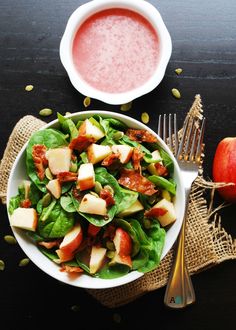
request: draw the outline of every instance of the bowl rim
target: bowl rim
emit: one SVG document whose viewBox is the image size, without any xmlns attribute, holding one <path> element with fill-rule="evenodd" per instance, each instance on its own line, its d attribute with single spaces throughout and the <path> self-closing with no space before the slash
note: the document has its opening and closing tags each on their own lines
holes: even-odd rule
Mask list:
<svg viewBox="0 0 236 330">
<path fill-rule="evenodd" d="M 27 239 L 25 234 L 21 229 L 10 226 L 10 215 L 8 211 L 8 207 L 10 198 L 15 195 L 11 193 L 11 185 L 13 176 L 19 162 L 19 161 L 25 152 L 30 138 L 29 138 L 18 154 L 11 169 L 8 181 L 7 190 L 7 211 L 9 224 L 15 237 L 21 248 L 34 264 L 48 275 L 60 281 L 73 286 L 88 289 L 99 289 L 112 288 L 133 282 L 144 275 L 144 273 L 136 271 L 132 271 L 121 277 L 113 279 L 103 279 L 92 277 L 86 274 L 83 274 L 76 280 L 59 271 L 58 265 L 55 264 L 57 271 L 57 273 L 46 266 L 54 265 L 53 261 L 50 260 L 40 252 L 32 241 Z M 174 163 L 174 168 L 181 182 L 183 182 L 182 174 L 177 162 L 166 143 L 150 128 L 146 125 L 135 119 L 127 115 L 104 110 L 89 110 L 87 111 L 78 112 L 65 116 L 72 119 L 78 117 L 76 120 L 81 117 L 84 119 L 96 114 L 106 117 L 111 117 L 125 121 L 127 120 L 132 122 L 136 126 L 147 130 L 155 136 L 158 137 L 158 144 L 166 150 Z M 174 224 L 176 225 L 176 229 L 175 234 L 168 242 L 166 241 L 162 252 L 161 259 L 162 260 L 170 250 L 177 238 L 182 225 L 184 213 L 185 197 L 183 185 L 180 185 L 181 208 L 179 217 Z M 43 256 L 43 264 L 39 262 L 38 257 L 32 252 L 29 253 L 27 246 L 33 244 L 34 249 L 35 247 L 39 253 L 38 256 Z M 59 123 L 58 118 L 42 126 L 39 130 L 56 127 L 55 126 Z"/>
<path fill-rule="evenodd" d="M 166 68 L 170 59 L 172 51 L 172 43 L 170 35 L 159 11 L 150 3 L 144 0 L 108 0 L 92 0 L 80 6 L 72 13 L 67 22 L 65 30 L 60 43 L 59 55 L 62 63 L 68 75 L 71 82 L 75 89 L 84 95 L 94 98 L 109 104 L 119 105 L 127 103 L 139 97 L 148 93 L 158 86 L 162 80 L 165 74 Z M 158 35 L 160 44 L 161 52 L 157 67 L 153 74 L 147 82 L 135 89 L 121 93 L 108 93 L 94 88 L 81 78 L 77 70 L 74 65 L 71 52 L 72 43 L 76 32 L 81 24 L 89 17 L 95 13 L 108 8 L 123 8 L 133 10 L 145 17 L 151 24 Z"/>
</svg>

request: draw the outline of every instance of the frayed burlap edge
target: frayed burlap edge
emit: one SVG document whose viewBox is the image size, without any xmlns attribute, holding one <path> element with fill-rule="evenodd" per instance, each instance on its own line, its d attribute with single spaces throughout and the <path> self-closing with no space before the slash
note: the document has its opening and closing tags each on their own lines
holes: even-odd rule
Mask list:
<svg viewBox="0 0 236 330">
<path fill-rule="evenodd" d="M 210 182 L 204 180 L 202 176 L 202 168 L 199 168 L 199 175 L 192 188 L 190 200 L 186 230 L 186 259 L 190 274 L 194 274 L 198 272 L 227 260 L 236 258 L 236 242 L 224 229 L 221 225 L 221 219 L 207 203 L 204 195 L 205 189 L 213 190 L 225 184 L 217 184 Z M 157 289 L 164 286 L 167 281 L 173 257 L 173 248 L 162 261 L 157 269 L 128 284 L 111 289 L 87 290 L 90 294 L 104 305 L 111 308 L 120 306 L 128 303 L 136 299 L 146 293 Z M 33 132 L 43 127 L 46 123 L 32 116 L 25 116 L 17 123 L 12 132 L 10 137 L 0 165 L 0 177 L 1 181 L 0 194 L 3 203 L 6 203 L 6 198 L 7 184 L 11 168 L 17 155 L 24 144 L 29 138 Z M 196 95 L 194 102 L 188 114 L 193 117 L 201 120 L 203 112 L 200 95 Z"/>
</svg>

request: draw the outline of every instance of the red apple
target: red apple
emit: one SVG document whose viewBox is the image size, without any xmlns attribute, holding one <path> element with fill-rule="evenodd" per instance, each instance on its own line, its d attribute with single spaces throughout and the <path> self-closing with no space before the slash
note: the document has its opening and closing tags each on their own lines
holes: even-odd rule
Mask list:
<svg viewBox="0 0 236 330">
<path fill-rule="evenodd" d="M 68 254 L 72 253 L 78 248 L 81 243 L 83 238 L 82 229 L 79 223 L 77 223 L 64 237 L 64 238 L 59 247 L 61 251 L 62 251 Z"/>
<path fill-rule="evenodd" d="M 213 181 L 216 182 L 234 183 L 234 185 L 226 187 L 220 188 L 218 190 L 220 194 L 226 201 L 231 202 L 236 202 L 236 137 L 227 137 L 220 141 L 217 147 L 214 158 L 213 163 Z"/>
<path fill-rule="evenodd" d="M 101 267 L 105 259 L 106 253 L 107 250 L 104 248 L 96 246 L 93 246 L 91 252 L 90 262 L 89 264 L 90 272 L 91 274 L 95 274 Z"/>
<path fill-rule="evenodd" d="M 101 228 L 101 227 L 96 226 L 90 223 L 89 222 L 88 231 L 88 235 L 93 237 L 97 235 Z"/>
<path fill-rule="evenodd" d="M 59 263 L 69 261 L 73 259 L 74 257 L 74 253 L 71 253 L 69 250 L 69 252 L 64 250 L 58 249 L 57 248 L 56 252 L 59 258 L 60 259 L 57 259 L 53 260 L 57 263 Z"/>
<path fill-rule="evenodd" d="M 131 254 L 132 248 L 132 241 L 128 233 L 121 228 L 117 228 L 115 234 L 115 236 L 113 240 L 117 254 L 123 256 L 127 256 Z"/>
<path fill-rule="evenodd" d="M 113 258 L 112 259 L 109 264 L 110 266 L 114 265 L 119 264 L 125 265 L 131 268 L 132 268 L 132 261 L 130 255 L 120 255 L 116 252 Z"/>
</svg>

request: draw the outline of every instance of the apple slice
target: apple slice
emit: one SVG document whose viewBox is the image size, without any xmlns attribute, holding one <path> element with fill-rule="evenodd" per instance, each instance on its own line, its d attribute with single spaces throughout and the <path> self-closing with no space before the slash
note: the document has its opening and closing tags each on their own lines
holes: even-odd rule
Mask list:
<svg viewBox="0 0 236 330">
<path fill-rule="evenodd" d="M 106 201 L 103 199 L 99 197 L 97 197 L 89 193 L 85 195 L 84 196 L 79 207 L 79 212 L 91 214 L 95 214 L 104 216 L 107 214 Z"/>
<path fill-rule="evenodd" d="M 87 156 L 90 163 L 95 164 L 101 161 L 109 155 L 110 155 L 112 151 L 111 150 L 110 146 L 107 146 L 95 144 L 92 144 L 88 147 L 87 152 Z"/>
<path fill-rule="evenodd" d="M 93 165 L 92 163 L 88 163 L 84 164 L 81 164 L 78 171 L 78 177 L 77 186 L 81 191 L 90 189 L 94 187 L 95 185 L 95 175 Z"/>
<path fill-rule="evenodd" d="M 127 163 L 130 159 L 132 155 L 133 151 L 133 147 L 126 145 L 113 145 L 111 148 L 114 153 L 119 153 L 119 158 L 121 163 L 123 164 Z"/>
<path fill-rule="evenodd" d="M 165 199 L 163 199 L 153 206 L 151 210 L 156 209 L 154 208 L 164 210 L 167 212 L 163 215 L 158 215 L 157 218 L 162 226 L 164 227 L 172 223 L 176 220 L 176 214 L 175 209 L 173 203 Z"/>
<path fill-rule="evenodd" d="M 158 175 L 157 171 L 155 167 L 155 163 L 151 163 L 151 164 L 147 166 L 148 171 L 153 175 Z M 156 150 L 152 152 L 152 158 L 155 160 L 160 160 L 160 164 L 162 164 L 162 160 L 161 162 L 162 159 L 160 155 L 160 152 L 157 150 Z"/>
<path fill-rule="evenodd" d="M 132 248 L 132 242 L 131 238 L 127 232 L 121 228 L 117 228 L 115 234 L 113 241 L 115 246 L 116 251 L 118 255 L 126 256 L 131 254 Z"/>
<path fill-rule="evenodd" d="M 59 258 L 60 259 L 54 259 L 53 261 L 57 263 L 57 264 L 68 261 L 72 260 L 74 257 L 74 253 L 59 249 L 58 249 L 54 252 L 56 252 Z"/>
<path fill-rule="evenodd" d="M 138 212 L 144 209 L 143 205 L 141 204 L 139 200 L 136 200 L 135 203 L 130 206 L 130 207 L 123 211 L 118 214 L 119 217 L 125 217 L 130 216 L 130 215 Z"/>
<path fill-rule="evenodd" d="M 57 179 L 53 179 L 55 180 L 50 180 L 46 186 L 46 187 L 53 196 L 57 199 L 59 199 L 61 195 L 61 188 L 60 181 Z"/>
<path fill-rule="evenodd" d="M 120 255 L 116 252 L 114 256 L 109 263 L 110 266 L 117 265 L 115 264 L 120 264 L 128 266 L 130 268 L 132 268 L 132 261 L 130 255 Z"/>
<path fill-rule="evenodd" d="M 83 238 L 82 228 L 81 227 L 79 223 L 77 223 L 64 237 L 59 247 L 59 249 L 66 253 L 71 253 L 77 249 L 81 243 Z"/>
<path fill-rule="evenodd" d="M 31 231 L 36 231 L 37 223 L 38 218 L 36 210 L 32 208 L 22 208 L 18 207 L 20 208 L 15 209 L 13 213 L 10 218 L 11 227 L 12 226 L 17 227 Z"/>
<path fill-rule="evenodd" d="M 100 139 L 105 136 L 105 135 L 101 129 L 95 125 L 88 119 L 86 119 L 82 124 L 79 129 L 79 135 L 82 135 L 87 137 L 88 138 L 94 138 L 96 141 Z"/>
<path fill-rule="evenodd" d="M 49 149 L 46 153 L 46 157 L 48 160 L 48 165 L 50 170 L 53 175 L 56 175 L 61 172 L 68 172 L 70 168 L 72 151 L 70 148 L 66 147 L 60 147 L 62 148 Z"/>
<path fill-rule="evenodd" d="M 91 255 L 89 265 L 90 272 L 91 274 L 95 274 L 100 268 L 102 265 L 105 258 L 107 249 L 105 248 L 94 246 L 93 246 L 91 251 Z"/>
</svg>

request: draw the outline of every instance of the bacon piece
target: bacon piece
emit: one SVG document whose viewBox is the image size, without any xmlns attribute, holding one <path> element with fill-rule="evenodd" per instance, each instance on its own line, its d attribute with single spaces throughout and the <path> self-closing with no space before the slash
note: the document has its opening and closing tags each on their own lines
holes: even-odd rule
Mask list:
<svg viewBox="0 0 236 330">
<path fill-rule="evenodd" d="M 133 150 L 132 159 L 133 165 L 135 170 L 139 172 L 141 175 L 141 165 L 140 163 L 143 158 L 144 154 L 141 152 L 140 148 L 136 148 L 136 146 Z"/>
<path fill-rule="evenodd" d="M 50 241 L 48 242 L 44 241 L 38 242 L 39 245 L 43 246 L 48 249 L 50 249 L 54 247 L 59 247 L 61 240 L 53 240 L 55 241 Z"/>
<path fill-rule="evenodd" d="M 61 272 L 74 273 L 83 273 L 83 269 L 78 266 L 71 266 L 63 264 L 62 263 L 62 267 L 60 269 Z"/>
<path fill-rule="evenodd" d="M 126 134 L 131 140 L 139 142 L 144 142 L 153 143 L 157 142 L 157 138 L 151 134 L 151 133 L 146 130 L 128 129 L 126 132 Z"/>
<path fill-rule="evenodd" d="M 85 136 L 81 135 L 78 136 L 78 137 L 74 139 L 70 142 L 69 147 L 71 149 L 77 150 L 77 151 L 81 152 L 87 149 L 89 145 L 95 142 L 95 139 L 93 138 L 89 138 Z"/>
<path fill-rule="evenodd" d="M 111 166 L 115 161 L 116 163 L 118 159 L 119 161 L 119 153 L 113 153 L 109 155 L 102 161 L 101 165 L 107 167 L 107 166 Z"/>
<path fill-rule="evenodd" d="M 100 198 L 104 199 L 106 201 L 106 205 L 109 206 L 114 205 L 115 203 L 115 201 L 112 195 L 111 191 L 107 190 L 109 189 L 104 188 L 102 190 L 101 188 L 100 194 Z"/>
<path fill-rule="evenodd" d="M 154 189 L 155 185 L 150 181 L 139 173 L 134 170 L 127 169 L 123 169 L 121 173 L 121 177 L 118 181 L 121 185 L 131 190 L 139 192 L 144 194 L 150 196 L 157 192 L 158 191 Z"/>
<path fill-rule="evenodd" d="M 88 230 L 87 232 L 89 236 L 94 236 L 92 237 L 96 236 L 101 229 L 101 227 L 96 226 L 90 223 L 89 222 Z"/>
<path fill-rule="evenodd" d="M 73 172 L 61 172 L 57 174 L 57 179 L 61 182 L 59 183 L 66 182 L 70 182 L 77 181 L 78 174 Z"/>
<path fill-rule="evenodd" d="M 45 167 L 47 166 L 48 162 L 47 158 L 46 157 L 46 151 L 47 149 L 45 145 L 44 145 L 37 144 L 32 147 L 32 156 L 33 160 L 36 170 L 36 172 L 38 176 L 41 181 L 44 179 L 45 175 Z"/>
<path fill-rule="evenodd" d="M 31 199 L 27 199 L 23 200 L 20 204 L 20 206 L 23 208 L 30 208 L 30 207 L 32 204 L 30 200 Z"/>
<path fill-rule="evenodd" d="M 167 213 L 167 210 L 163 208 L 156 208 L 154 207 L 150 209 L 151 210 L 146 211 L 144 215 L 147 217 L 152 218 L 152 217 L 156 218 L 160 216 L 162 216 Z"/>
<path fill-rule="evenodd" d="M 153 166 L 155 166 L 157 173 L 158 176 L 164 176 L 164 177 L 168 176 L 168 169 L 163 165 L 159 163 L 157 163 Z"/>
</svg>

